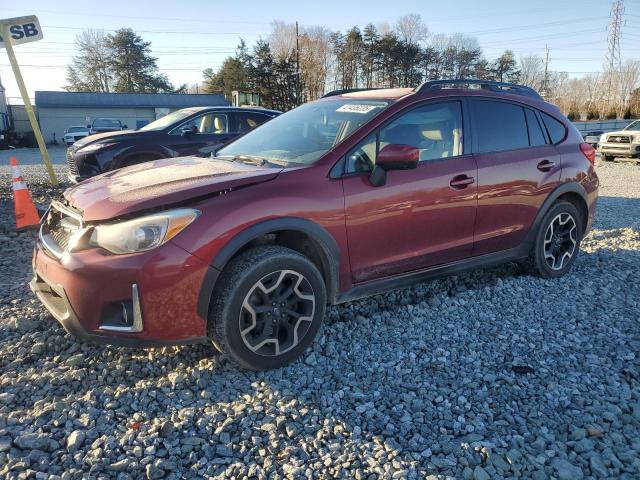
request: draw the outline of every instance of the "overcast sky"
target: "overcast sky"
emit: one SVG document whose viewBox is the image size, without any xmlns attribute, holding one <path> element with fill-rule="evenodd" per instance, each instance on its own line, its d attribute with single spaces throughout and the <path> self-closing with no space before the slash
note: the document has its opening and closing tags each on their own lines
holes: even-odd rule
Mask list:
<svg viewBox="0 0 640 480">
<path fill-rule="evenodd" d="M 506 49 L 513 49 L 517 57 L 528 54 L 544 55 L 545 43 L 550 47 L 551 70 L 568 71 L 572 77 L 601 70 L 607 49 L 607 30 L 611 0 L 538 0 L 534 2 L 506 0 L 435 0 L 299 1 L 218 1 L 110 0 L 106 2 L 33 0 L 20 3 L 0 0 L 0 14 L 3 18 L 34 14 L 38 16 L 44 32 L 44 40 L 16 47 L 16 51 L 31 97 L 35 90 L 60 90 L 65 84 L 65 68 L 74 52 L 74 37 L 85 28 L 99 28 L 108 32 L 127 26 L 151 43 L 161 72 L 167 74 L 174 85 L 200 83 L 202 70 L 207 67 L 218 68 L 225 57 L 233 52 L 241 37 L 250 45 L 269 34 L 271 20 L 299 21 L 301 26 L 324 25 L 331 29 L 344 31 L 355 24 L 361 27 L 370 22 L 393 24 L 399 16 L 412 12 L 419 13 L 432 33 L 461 33 L 477 36 L 486 58 L 493 59 Z M 640 0 L 627 0 L 622 45 L 623 59 L 640 59 Z M 0 75 L 10 103 L 20 103 L 19 93 L 4 49 L 0 55 Z"/>
</svg>

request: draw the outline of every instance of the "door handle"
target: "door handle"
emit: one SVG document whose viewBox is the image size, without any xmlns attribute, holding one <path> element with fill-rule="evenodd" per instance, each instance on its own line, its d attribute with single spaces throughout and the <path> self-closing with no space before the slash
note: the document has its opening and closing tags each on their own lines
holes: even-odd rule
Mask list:
<svg viewBox="0 0 640 480">
<path fill-rule="evenodd" d="M 450 186 L 455 189 L 464 189 L 469 185 L 475 182 L 475 178 L 464 175 L 459 175 L 454 177 L 450 182 Z"/>
<path fill-rule="evenodd" d="M 550 171 L 555 165 L 555 162 L 550 161 L 551 160 L 546 160 L 543 160 L 537 164 L 537 168 L 539 171 L 546 172 Z"/>
</svg>

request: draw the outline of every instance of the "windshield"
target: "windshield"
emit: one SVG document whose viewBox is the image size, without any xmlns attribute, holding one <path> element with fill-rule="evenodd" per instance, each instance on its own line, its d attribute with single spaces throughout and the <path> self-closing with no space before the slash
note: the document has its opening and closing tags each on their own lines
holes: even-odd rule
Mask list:
<svg viewBox="0 0 640 480">
<path fill-rule="evenodd" d="M 183 109 L 171 113 L 164 116 L 146 125 L 138 130 L 145 131 L 154 131 L 163 130 L 168 127 L 199 111 L 198 109 Z"/>
<path fill-rule="evenodd" d="M 625 126 L 624 130 L 639 131 L 640 131 L 640 121 L 637 121 L 633 122 L 626 127 Z"/>
<path fill-rule="evenodd" d="M 69 133 L 76 132 L 85 132 L 87 128 L 79 126 L 74 126 L 76 127 L 70 127 L 68 130 Z"/>
<path fill-rule="evenodd" d="M 218 151 L 217 156 L 245 156 L 258 157 L 270 162 L 290 164 L 310 164 L 318 160 L 330 149 L 389 105 L 387 101 L 342 98 L 338 98 L 307 103 L 266 123 L 240 138 L 228 146 Z"/>
<path fill-rule="evenodd" d="M 102 128 L 106 127 L 107 128 L 120 128 L 121 124 L 119 120 L 113 119 L 95 119 L 92 125 L 93 127 Z"/>
</svg>

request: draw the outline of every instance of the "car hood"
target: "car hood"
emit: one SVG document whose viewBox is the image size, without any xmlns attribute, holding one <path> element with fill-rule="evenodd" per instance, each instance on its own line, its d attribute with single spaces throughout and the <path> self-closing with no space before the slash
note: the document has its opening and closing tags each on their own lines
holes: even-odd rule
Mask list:
<svg viewBox="0 0 640 480">
<path fill-rule="evenodd" d="M 74 144 L 74 148 L 81 148 L 89 144 L 99 141 L 107 139 L 111 139 L 119 141 L 125 140 L 129 138 L 137 135 L 143 132 L 139 132 L 134 130 L 120 130 L 118 131 L 111 131 L 100 133 L 90 135 L 79 141 Z"/>
<path fill-rule="evenodd" d="M 216 159 L 195 157 L 178 157 L 143 163 L 106 173 L 89 179 L 65 191 L 64 196 L 70 205 L 81 211 L 85 221 L 95 221 L 115 218 L 138 211 L 177 204 L 193 198 L 206 196 L 225 190 L 233 189 L 274 179 L 283 169 L 264 167 Z"/>
</svg>

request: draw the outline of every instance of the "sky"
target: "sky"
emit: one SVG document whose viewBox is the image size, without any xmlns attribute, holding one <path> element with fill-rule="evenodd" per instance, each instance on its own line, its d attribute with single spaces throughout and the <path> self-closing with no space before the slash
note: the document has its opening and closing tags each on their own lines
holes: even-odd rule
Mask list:
<svg viewBox="0 0 640 480">
<path fill-rule="evenodd" d="M 420 13 L 431 34 L 459 32 L 476 36 L 487 59 L 497 58 L 505 49 L 512 49 L 518 57 L 530 54 L 543 56 L 548 45 L 551 70 L 568 72 L 573 78 L 601 70 L 607 50 L 607 28 L 612 0 L 450 0 L 370 0 L 362 1 L 326 0 L 320 1 L 244 1 L 194 0 L 183 1 L 147 0 L 110 0 L 105 2 L 34 0 L 15 2 L 0 0 L 0 16 L 4 18 L 37 14 L 45 37 L 40 41 L 14 47 L 30 96 L 37 90 L 62 90 L 65 84 L 66 66 L 74 53 L 74 37 L 86 28 L 103 29 L 106 33 L 128 26 L 149 42 L 160 69 L 174 85 L 201 83 L 203 69 L 209 67 L 216 70 L 226 56 L 232 55 L 241 37 L 251 46 L 258 39 L 268 37 L 272 20 L 298 21 L 301 27 L 319 25 L 343 32 L 354 25 L 362 27 L 368 23 L 393 25 L 397 18 L 408 13 Z M 623 59 L 640 59 L 640 0 L 626 0 L 621 50 Z M 10 103 L 22 103 L 6 52 L 0 52 L 0 77 Z"/>
</svg>

